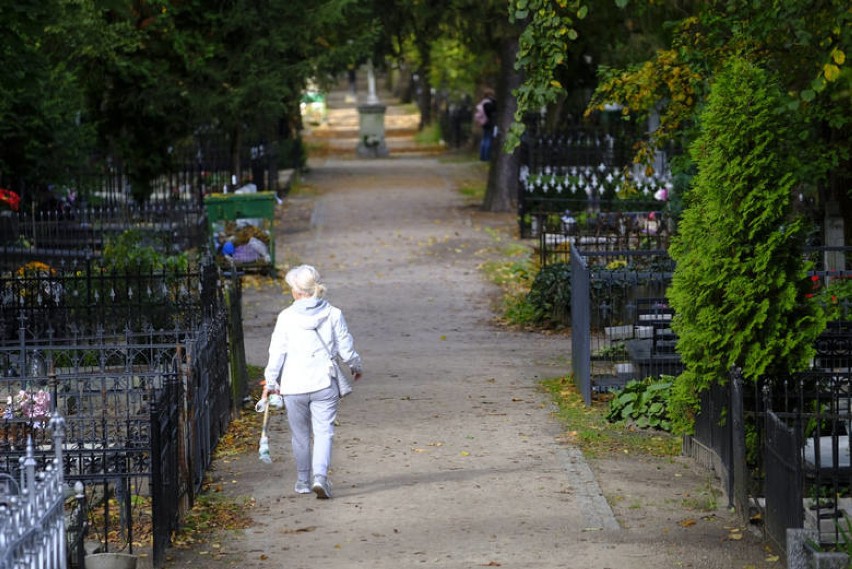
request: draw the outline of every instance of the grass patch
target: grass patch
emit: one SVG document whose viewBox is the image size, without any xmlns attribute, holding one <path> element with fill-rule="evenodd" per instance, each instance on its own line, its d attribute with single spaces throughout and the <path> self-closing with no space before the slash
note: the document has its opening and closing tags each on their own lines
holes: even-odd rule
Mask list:
<svg viewBox="0 0 852 569">
<path fill-rule="evenodd" d="M 485 182 L 480 181 L 474 182 L 467 182 L 458 188 L 459 193 L 470 201 L 476 203 L 481 203 L 484 199 L 486 188 Z"/>
<path fill-rule="evenodd" d="M 424 127 L 414 135 L 414 139 L 417 144 L 426 145 L 436 145 L 441 143 L 442 139 L 442 135 L 440 127 L 437 123 L 433 123 Z"/>
<path fill-rule="evenodd" d="M 502 242 L 503 238 L 494 232 L 492 236 L 501 248 L 498 258 L 484 262 L 480 268 L 489 280 L 501 289 L 501 298 L 500 305 L 496 307 L 501 322 L 509 326 L 530 327 L 535 323 L 537 314 L 535 308 L 528 302 L 528 294 L 537 270 L 536 263 L 533 259 L 532 250 L 526 245 L 510 242 Z"/>
<path fill-rule="evenodd" d="M 414 102 L 409 102 L 398 106 L 402 109 L 402 114 L 407 115 L 416 115 L 420 113 L 418 105 Z"/>
<path fill-rule="evenodd" d="M 681 506 L 687 509 L 703 512 L 715 512 L 719 507 L 719 498 L 721 497 L 714 484 L 709 481 L 694 492 L 685 496 L 681 502 Z"/>
<path fill-rule="evenodd" d="M 661 431 L 640 430 L 621 423 L 611 423 L 606 420 L 611 397 L 605 394 L 594 397 L 590 408 L 586 406 L 570 375 L 542 381 L 542 385 L 550 394 L 558 409 L 557 416 L 566 428 L 565 439 L 575 445 L 589 458 L 601 458 L 633 454 L 641 456 L 669 457 L 679 455 L 681 448 L 681 438 Z"/>
</svg>

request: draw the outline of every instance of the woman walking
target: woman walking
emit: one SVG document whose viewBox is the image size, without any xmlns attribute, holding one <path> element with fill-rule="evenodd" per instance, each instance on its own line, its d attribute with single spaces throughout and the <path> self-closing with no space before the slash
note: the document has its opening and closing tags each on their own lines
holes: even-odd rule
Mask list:
<svg viewBox="0 0 852 569">
<path fill-rule="evenodd" d="M 302 494 L 315 493 L 318 498 L 332 498 L 331 484 L 328 478 L 335 422 L 340 396 L 337 378 L 341 373 L 336 362 L 337 357 L 350 368 L 355 381 L 362 376 L 361 358 L 354 348 L 354 342 L 341 311 L 323 299 L 326 289 L 317 270 L 310 265 L 301 265 L 289 270 L 284 279 L 290 287 L 294 302 L 280 313 L 270 340 L 268 363 L 264 372 L 265 384 L 258 410 L 264 409 L 270 395 L 281 393 L 286 407 L 297 474 L 294 492 Z"/>
</svg>

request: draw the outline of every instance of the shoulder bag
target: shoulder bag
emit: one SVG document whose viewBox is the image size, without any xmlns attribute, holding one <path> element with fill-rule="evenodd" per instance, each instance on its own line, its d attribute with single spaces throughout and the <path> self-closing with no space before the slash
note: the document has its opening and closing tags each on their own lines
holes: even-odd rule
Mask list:
<svg viewBox="0 0 852 569">
<path fill-rule="evenodd" d="M 317 329 L 314 329 L 315 333 L 328 354 L 330 359 L 331 367 L 331 376 L 333 380 L 337 382 L 339 393 L 341 398 L 351 393 L 353 389 L 352 380 L 344 370 L 347 366 L 339 361 L 339 356 L 334 356 L 322 338 Z"/>
</svg>

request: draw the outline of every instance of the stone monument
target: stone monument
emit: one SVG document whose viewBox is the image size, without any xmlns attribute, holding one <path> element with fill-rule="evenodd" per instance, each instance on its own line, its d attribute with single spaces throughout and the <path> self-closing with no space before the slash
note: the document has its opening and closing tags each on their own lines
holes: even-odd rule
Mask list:
<svg viewBox="0 0 852 569">
<path fill-rule="evenodd" d="M 358 156 L 365 157 L 384 157 L 388 155 L 388 151 L 385 139 L 384 119 L 386 106 L 381 104 L 376 94 L 375 77 L 372 61 L 369 61 L 367 66 L 368 78 L 368 96 L 365 104 L 358 106 L 359 118 L 359 137 L 356 151 Z"/>
</svg>

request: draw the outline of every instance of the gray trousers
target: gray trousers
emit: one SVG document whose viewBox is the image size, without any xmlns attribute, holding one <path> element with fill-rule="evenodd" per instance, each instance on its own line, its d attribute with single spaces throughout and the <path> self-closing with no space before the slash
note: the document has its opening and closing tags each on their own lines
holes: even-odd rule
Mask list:
<svg viewBox="0 0 852 569">
<path fill-rule="evenodd" d="M 292 447 L 299 480 L 309 481 L 312 472 L 314 477 L 318 476 L 327 477 L 331 459 L 332 441 L 339 400 L 337 386 L 333 383 L 329 388 L 310 393 L 284 396 L 291 436 Z M 313 448 L 311 448 L 311 435 L 313 435 Z"/>
</svg>

